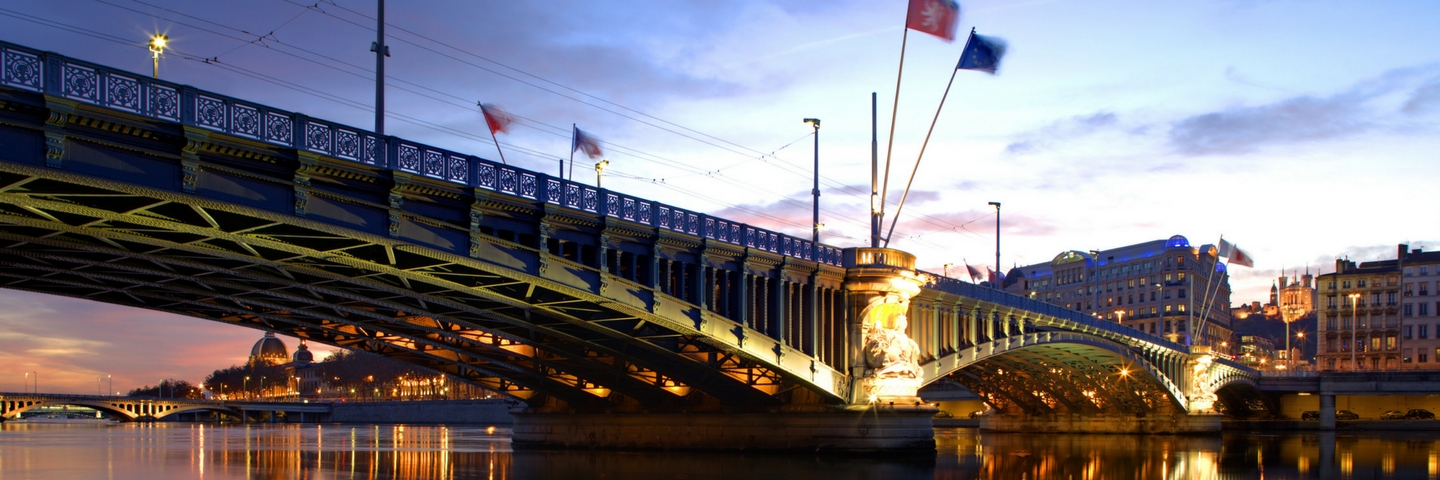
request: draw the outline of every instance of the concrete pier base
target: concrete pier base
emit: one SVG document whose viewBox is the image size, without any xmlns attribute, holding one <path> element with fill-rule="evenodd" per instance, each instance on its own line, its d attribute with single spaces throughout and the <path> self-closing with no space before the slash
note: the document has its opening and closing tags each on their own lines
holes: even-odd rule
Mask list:
<svg viewBox="0 0 1440 480">
<path fill-rule="evenodd" d="M 1075 415 L 1040 416 L 985 415 L 979 418 L 981 431 L 1033 433 L 1114 433 L 1137 434 L 1184 434 L 1217 433 L 1221 431 L 1221 415 L 1176 415 L 1137 417 L 1133 416 Z"/>
<path fill-rule="evenodd" d="M 656 450 L 853 452 L 857 453 L 908 452 L 933 454 L 935 448 L 934 433 L 931 421 L 936 409 L 923 407 L 902 409 L 880 408 L 846 410 L 840 409 L 820 412 L 628 414 L 514 413 L 513 447 L 517 449 L 572 448 L 596 449 Z"/>
</svg>

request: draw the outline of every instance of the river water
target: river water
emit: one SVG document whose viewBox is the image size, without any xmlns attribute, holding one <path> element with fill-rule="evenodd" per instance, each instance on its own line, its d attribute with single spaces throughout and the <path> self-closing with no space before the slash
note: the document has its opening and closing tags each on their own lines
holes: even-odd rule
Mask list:
<svg viewBox="0 0 1440 480">
<path fill-rule="evenodd" d="M 989 434 L 972 429 L 937 429 L 938 454 L 919 458 L 750 454 L 584 451 L 511 451 L 508 429 L 469 426 L 304 424 L 223 426 L 179 423 L 100 425 L 11 424 L 0 424 L 0 480 L 21 479 L 568 479 L 824 479 L 828 480 L 933 478 L 940 479 L 1284 479 L 1355 478 L 1437 479 L 1440 433 L 1234 433 L 1199 437 L 1092 435 Z"/>
</svg>

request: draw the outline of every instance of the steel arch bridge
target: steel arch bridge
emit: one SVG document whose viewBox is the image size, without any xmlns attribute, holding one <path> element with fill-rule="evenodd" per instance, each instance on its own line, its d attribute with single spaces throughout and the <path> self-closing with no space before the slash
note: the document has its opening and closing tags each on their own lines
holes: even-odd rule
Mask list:
<svg viewBox="0 0 1440 480">
<path fill-rule="evenodd" d="M 108 413 L 122 421 L 163 420 L 185 414 L 211 412 L 234 418 L 246 419 L 249 412 L 285 412 L 326 415 L 330 413 L 331 407 L 325 404 L 312 404 L 289 402 L 258 402 L 114 396 L 0 392 L 0 420 L 10 420 L 23 417 L 26 412 L 41 408 L 59 406 L 77 406 L 90 408 Z"/>
<path fill-rule="evenodd" d="M 907 266 L 866 264 L 867 250 L 839 248 L 390 136 L 370 132 L 50 53 L 0 42 L 0 286 L 161 311 L 276 332 L 385 356 L 453 375 L 539 406 L 588 411 L 677 411 L 855 403 L 858 296 L 845 286 L 854 268 Z M 1191 349 L 1138 331 L 1032 300 L 920 272 L 929 281 L 910 305 L 908 333 L 921 348 L 925 384 L 947 378 L 965 384 L 1005 411 L 1019 413 L 1118 411 L 1130 413 L 1193 411 L 1190 396 L 1255 379 L 1253 370 L 1219 359 L 1195 382 Z"/>
</svg>

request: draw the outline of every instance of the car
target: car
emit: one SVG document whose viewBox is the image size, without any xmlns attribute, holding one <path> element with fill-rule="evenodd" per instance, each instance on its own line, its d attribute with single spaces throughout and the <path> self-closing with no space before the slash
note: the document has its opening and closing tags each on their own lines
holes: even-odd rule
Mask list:
<svg viewBox="0 0 1440 480">
<path fill-rule="evenodd" d="M 1319 411 L 1306 411 L 1302 413 L 1301 420 L 1319 420 Z"/>
<path fill-rule="evenodd" d="M 1381 416 L 1381 420 L 1393 420 L 1404 419 L 1406 414 L 1398 410 L 1390 410 L 1385 412 Z"/>
<path fill-rule="evenodd" d="M 1436 419 L 1435 414 L 1425 409 L 1411 409 L 1405 414 L 1403 418 L 1408 419 Z"/>
<path fill-rule="evenodd" d="M 1336 420 L 1359 420 L 1359 415 L 1355 413 L 1348 410 L 1337 410 L 1335 414 Z"/>
</svg>

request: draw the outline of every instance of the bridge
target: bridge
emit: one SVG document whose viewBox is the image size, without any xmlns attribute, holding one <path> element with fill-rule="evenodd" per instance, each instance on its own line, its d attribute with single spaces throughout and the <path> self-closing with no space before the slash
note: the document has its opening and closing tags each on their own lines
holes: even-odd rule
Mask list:
<svg viewBox="0 0 1440 480">
<path fill-rule="evenodd" d="M 1257 373 L 1243 365 L 1136 330 L 1034 300 L 916 270 L 914 255 L 891 249 L 837 247 L 593 186 L 22 46 L 0 44 L 0 286 L 155 310 L 291 335 L 432 368 L 527 402 L 516 427 L 516 445 L 562 445 L 849 449 L 934 448 L 929 417 L 936 411 L 917 397 L 917 390 L 934 382 L 958 382 L 985 398 L 998 414 L 986 416 L 986 429 L 1216 431 L 1226 391 L 1253 389 Z"/>
<path fill-rule="evenodd" d="M 0 420 L 12 420 L 23 417 L 26 412 L 40 408 L 60 406 L 74 406 L 85 407 L 104 412 L 121 421 L 152 421 L 178 418 L 185 414 L 216 414 L 247 422 L 252 420 L 275 421 L 282 416 L 299 422 L 328 420 L 332 408 L 328 404 L 295 402 L 217 401 L 212 400 L 114 396 L 0 392 Z"/>
</svg>

